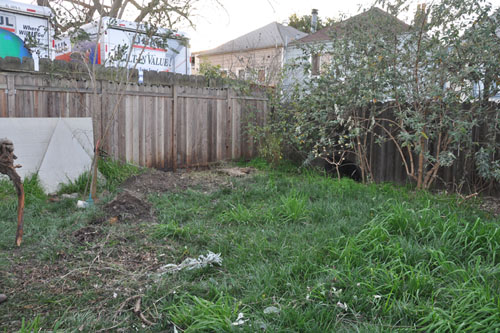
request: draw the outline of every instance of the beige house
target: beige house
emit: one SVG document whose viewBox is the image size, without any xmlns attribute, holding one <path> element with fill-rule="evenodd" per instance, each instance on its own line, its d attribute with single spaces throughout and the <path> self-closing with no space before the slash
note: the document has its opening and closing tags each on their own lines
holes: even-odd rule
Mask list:
<svg viewBox="0 0 500 333">
<path fill-rule="evenodd" d="M 249 79 L 259 83 L 274 86 L 279 81 L 284 58 L 284 50 L 289 43 L 308 35 L 292 27 L 285 26 L 276 22 L 274 22 L 210 50 L 197 52 L 192 53 L 195 57 L 195 62 L 192 70 L 193 74 L 199 73 L 200 65 L 206 63 L 216 66 L 220 66 L 221 70 L 227 75 L 234 78 Z"/>
</svg>

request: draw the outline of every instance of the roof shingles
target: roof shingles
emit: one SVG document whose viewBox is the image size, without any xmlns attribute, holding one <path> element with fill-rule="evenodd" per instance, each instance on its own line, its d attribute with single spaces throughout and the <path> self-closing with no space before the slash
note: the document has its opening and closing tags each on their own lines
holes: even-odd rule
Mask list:
<svg viewBox="0 0 500 333">
<path fill-rule="evenodd" d="M 273 47 L 280 47 L 297 39 L 308 35 L 292 27 L 282 25 L 276 22 L 273 22 L 265 26 L 255 30 L 237 38 L 210 50 L 204 51 L 197 53 L 201 56 L 221 54 L 247 51 L 251 50 L 268 48 Z"/>
<path fill-rule="evenodd" d="M 301 38 L 293 42 L 293 44 L 310 43 L 326 41 L 330 40 L 334 37 L 344 37 L 349 34 L 349 31 L 361 29 L 367 33 L 384 33 L 383 30 L 388 30 L 392 33 L 400 33 L 410 29 L 409 25 L 388 13 L 376 7 L 373 7 L 368 10 L 343 21 L 335 23 L 314 33 Z M 383 21 L 383 25 L 379 23 Z"/>
</svg>

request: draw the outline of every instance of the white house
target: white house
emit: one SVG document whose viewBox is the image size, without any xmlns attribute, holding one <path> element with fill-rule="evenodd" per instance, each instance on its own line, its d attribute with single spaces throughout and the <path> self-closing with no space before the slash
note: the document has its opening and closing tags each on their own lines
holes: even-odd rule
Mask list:
<svg viewBox="0 0 500 333">
<path fill-rule="evenodd" d="M 349 38 L 351 31 L 358 29 L 363 29 L 369 35 L 376 36 L 386 32 L 381 31 L 381 26 L 391 33 L 403 33 L 409 30 L 410 26 L 397 18 L 382 10 L 376 7 L 372 7 L 364 12 L 310 34 L 291 43 L 286 48 L 284 54 L 285 71 L 283 85 L 285 94 L 290 91 L 295 84 L 302 82 L 307 78 L 321 73 L 322 67 L 328 64 L 331 59 L 329 52 L 333 47 L 333 40 Z M 383 22 L 382 26 L 379 22 Z"/>
</svg>

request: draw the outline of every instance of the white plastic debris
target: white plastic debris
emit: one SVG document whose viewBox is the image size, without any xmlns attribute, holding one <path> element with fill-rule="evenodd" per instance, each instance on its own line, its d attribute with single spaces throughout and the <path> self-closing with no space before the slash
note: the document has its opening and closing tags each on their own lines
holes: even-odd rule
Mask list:
<svg viewBox="0 0 500 333">
<path fill-rule="evenodd" d="M 334 295 L 335 293 L 335 296 L 340 297 L 340 295 L 342 291 L 342 289 L 337 289 L 334 287 L 332 287 L 332 291 Z"/>
<path fill-rule="evenodd" d="M 244 324 L 248 321 L 248 319 L 244 319 L 244 315 L 243 313 L 239 313 L 237 318 L 235 322 L 232 323 L 233 326 L 240 326 Z"/>
<path fill-rule="evenodd" d="M 79 194 L 77 193 L 73 193 L 69 194 L 65 193 L 61 195 L 61 198 L 64 199 L 77 199 Z"/>
<path fill-rule="evenodd" d="M 279 313 L 280 311 L 280 309 L 274 306 L 270 306 L 264 309 L 264 314 L 272 314 Z"/>
<path fill-rule="evenodd" d="M 89 207 L 89 203 L 86 201 L 78 200 L 77 203 L 77 207 L 82 209 L 87 208 Z"/>
<path fill-rule="evenodd" d="M 379 295 L 374 295 L 374 297 L 373 295 L 374 299 L 379 299 L 383 296 Z"/>
<path fill-rule="evenodd" d="M 179 271 L 183 269 L 191 270 L 196 269 L 203 268 L 207 266 L 219 265 L 223 264 L 222 263 L 221 253 L 214 253 L 209 251 L 207 255 L 200 255 L 197 259 L 191 258 L 187 258 L 180 264 L 169 264 L 165 265 L 160 268 L 161 274 L 168 273 L 174 273 Z"/>
<path fill-rule="evenodd" d="M 347 304 L 345 303 L 343 303 L 339 301 L 338 303 L 337 301 L 337 306 L 342 309 L 345 310 L 349 309 L 348 308 Z"/>
</svg>

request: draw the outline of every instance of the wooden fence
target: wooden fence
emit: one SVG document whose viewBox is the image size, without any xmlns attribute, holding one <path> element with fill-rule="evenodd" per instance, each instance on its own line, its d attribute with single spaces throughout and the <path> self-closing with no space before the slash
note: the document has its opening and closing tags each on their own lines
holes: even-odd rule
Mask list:
<svg viewBox="0 0 500 333">
<path fill-rule="evenodd" d="M 498 115 L 500 111 L 500 103 L 490 102 L 483 116 L 473 128 L 471 134 L 471 148 L 452 152 L 457 157 L 452 166 L 440 168 L 434 185 L 439 188 L 446 188 L 454 191 L 471 192 L 488 189 L 491 194 L 500 189 L 498 182 L 484 180 L 478 174 L 473 155 L 486 142 L 492 140 L 488 136 L 488 122 L 498 122 Z M 401 155 L 397 147 L 380 127 L 375 127 L 374 133 L 367 136 L 366 150 L 371 167 L 373 179 L 377 182 L 392 182 L 403 184 L 413 182 L 407 174 Z M 395 120 L 390 105 L 379 104 L 378 109 L 387 111 L 377 116 L 388 120 Z M 380 124 L 391 131 L 394 136 L 400 135 L 398 130 L 383 119 Z M 433 155 L 438 149 L 436 140 L 429 140 L 427 148 Z M 404 156 L 409 163 L 408 149 L 403 149 Z M 377 137 L 385 137 L 386 141 L 382 143 L 377 142 Z M 460 107 L 465 112 L 470 106 L 465 104 Z M 418 161 L 418 155 L 412 154 L 413 161 Z M 500 135 L 496 140 L 497 145 L 500 145 Z M 496 151 L 496 156 L 500 156 L 500 151 Z M 369 118 L 365 117 L 367 122 L 369 122 Z"/>
<path fill-rule="evenodd" d="M 233 89 L 221 86 L 212 88 L 202 86 L 204 81 L 196 77 L 179 80 L 185 83 L 177 83 L 174 79 L 167 83 L 121 85 L 117 82 L 101 79 L 92 84 L 91 80 L 50 74 L 24 73 L 17 70 L 8 72 L 0 68 L 0 117 L 93 117 L 95 142 L 102 137 L 100 148 L 114 158 L 124 160 L 143 166 L 165 169 L 202 166 L 218 161 L 252 157 L 256 155 L 256 147 L 253 139 L 247 133 L 246 128 L 250 121 L 261 124 L 265 122 L 268 106 L 266 96 L 256 90 L 245 96 L 238 96 Z M 170 78 L 180 78 L 176 74 Z"/>
</svg>

